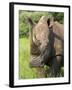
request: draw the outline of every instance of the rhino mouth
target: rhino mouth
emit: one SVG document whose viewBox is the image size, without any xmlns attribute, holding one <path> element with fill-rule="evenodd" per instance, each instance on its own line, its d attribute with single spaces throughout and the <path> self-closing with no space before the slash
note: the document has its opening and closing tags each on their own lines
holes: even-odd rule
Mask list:
<svg viewBox="0 0 72 90">
<path fill-rule="evenodd" d="M 41 53 L 39 56 L 33 55 L 31 55 L 30 66 L 33 67 L 44 67 L 44 65 L 47 65 L 49 61 L 50 51 L 49 52 L 48 47 L 42 52 Z"/>
<path fill-rule="evenodd" d="M 43 61 L 41 56 L 31 56 L 31 59 L 29 63 L 30 67 L 44 67 L 44 63 L 41 61 Z"/>
</svg>

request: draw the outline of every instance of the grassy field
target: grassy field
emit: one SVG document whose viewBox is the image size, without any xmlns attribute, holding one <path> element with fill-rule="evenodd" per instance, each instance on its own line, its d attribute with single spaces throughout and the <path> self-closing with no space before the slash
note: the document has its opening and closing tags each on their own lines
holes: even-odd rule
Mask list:
<svg viewBox="0 0 72 90">
<path fill-rule="evenodd" d="M 30 68 L 29 66 L 30 52 L 30 44 L 29 39 L 25 38 L 20 38 L 20 39 L 19 43 L 20 41 L 19 46 L 19 78 L 22 79 L 29 79 L 32 78 L 30 79 L 35 78 L 38 76 L 36 76 L 36 72 L 35 68 Z"/>
</svg>

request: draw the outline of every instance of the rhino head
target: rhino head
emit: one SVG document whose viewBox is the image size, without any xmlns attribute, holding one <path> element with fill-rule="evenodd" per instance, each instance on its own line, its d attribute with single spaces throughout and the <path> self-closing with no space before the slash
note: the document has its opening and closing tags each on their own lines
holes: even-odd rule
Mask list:
<svg viewBox="0 0 72 90">
<path fill-rule="evenodd" d="M 30 49 L 31 53 L 31 56 L 30 65 L 36 67 L 40 67 L 44 66 L 44 62 L 43 64 L 44 59 L 47 59 L 49 54 L 48 55 L 49 51 L 48 49 L 50 49 L 48 46 L 49 41 L 48 36 L 49 36 L 49 32 L 50 18 L 49 20 L 47 16 L 42 16 L 38 22 L 38 23 L 33 22 L 30 17 L 29 19 L 28 17 L 28 20 L 30 24 L 31 27 L 30 32 L 30 39 L 31 51 Z"/>
</svg>

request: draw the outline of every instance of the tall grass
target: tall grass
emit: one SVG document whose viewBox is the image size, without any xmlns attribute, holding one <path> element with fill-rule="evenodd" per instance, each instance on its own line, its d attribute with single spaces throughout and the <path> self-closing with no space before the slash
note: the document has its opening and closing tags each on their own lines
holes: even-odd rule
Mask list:
<svg viewBox="0 0 72 90">
<path fill-rule="evenodd" d="M 30 43 L 28 38 L 20 38 L 19 41 L 19 78 L 22 79 L 29 79 L 32 78 L 30 79 L 35 78 L 37 77 L 35 68 L 31 68 L 29 67 L 30 53 Z"/>
</svg>

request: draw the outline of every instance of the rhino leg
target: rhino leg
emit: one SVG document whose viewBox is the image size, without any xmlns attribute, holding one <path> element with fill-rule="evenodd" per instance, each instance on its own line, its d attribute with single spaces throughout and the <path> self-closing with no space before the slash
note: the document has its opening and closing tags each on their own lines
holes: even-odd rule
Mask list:
<svg viewBox="0 0 72 90">
<path fill-rule="evenodd" d="M 52 59 L 52 64 L 49 70 L 49 75 L 47 76 L 52 77 L 59 77 L 60 75 L 61 62 L 62 59 L 61 56 L 58 56 Z"/>
</svg>

